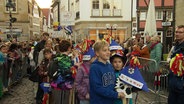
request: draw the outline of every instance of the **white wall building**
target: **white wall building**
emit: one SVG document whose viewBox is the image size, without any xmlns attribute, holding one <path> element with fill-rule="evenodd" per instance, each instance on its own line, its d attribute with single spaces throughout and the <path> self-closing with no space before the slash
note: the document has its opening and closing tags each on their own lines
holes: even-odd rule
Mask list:
<svg viewBox="0 0 184 104">
<path fill-rule="evenodd" d="M 112 34 L 115 39 L 117 39 L 122 42 L 126 39 L 131 36 L 132 18 L 132 1 L 134 0 L 60 0 L 60 4 L 59 8 L 60 13 L 66 12 L 67 11 L 74 12 L 75 18 L 74 25 L 72 26 L 74 31 L 73 35 L 74 35 L 79 39 L 83 39 L 87 38 L 89 39 L 98 40 L 99 36 L 104 38 L 108 36 L 108 34 Z M 62 21 L 63 16 L 59 16 L 59 21 L 61 25 L 63 21 L 63 19 Z M 57 15 L 53 10 L 53 14 Z M 57 1 L 59 1 L 58 0 L 54 0 Z M 107 28 L 108 25 L 108 30 Z"/>
</svg>

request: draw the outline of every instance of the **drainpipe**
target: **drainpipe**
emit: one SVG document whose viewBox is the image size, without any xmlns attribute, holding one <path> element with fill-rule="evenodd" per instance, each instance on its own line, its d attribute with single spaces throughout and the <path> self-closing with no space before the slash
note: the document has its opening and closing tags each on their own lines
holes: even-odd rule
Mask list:
<svg viewBox="0 0 184 104">
<path fill-rule="evenodd" d="M 175 31 L 175 27 L 176 23 L 175 25 L 176 19 L 175 21 L 176 8 L 176 0 L 172 1 L 174 2 L 173 5 L 173 20 L 172 24 L 173 28 L 173 32 L 172 35 L 173 33 L 172 39 L 174 43 Z"/>
</svg>

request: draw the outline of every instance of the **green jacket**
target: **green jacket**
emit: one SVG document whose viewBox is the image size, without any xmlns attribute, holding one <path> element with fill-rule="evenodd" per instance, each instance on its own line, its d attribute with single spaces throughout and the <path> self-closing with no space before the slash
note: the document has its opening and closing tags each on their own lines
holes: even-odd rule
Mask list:
<svg viewBox="0 0 184 104">
<path fill-rule="evenodd" d="M 157 43 L 155 46 L 151 47 L 150 58 L 151 59 L 155 60 L 156 62 L 156 66 L 155 63 L 151 61 L 150 66 L 151 70 L 158 70 L 160 62 L 161 62 L 162 51 L 162 47 L 163 47 L 161 43 Z"/>
</svg>

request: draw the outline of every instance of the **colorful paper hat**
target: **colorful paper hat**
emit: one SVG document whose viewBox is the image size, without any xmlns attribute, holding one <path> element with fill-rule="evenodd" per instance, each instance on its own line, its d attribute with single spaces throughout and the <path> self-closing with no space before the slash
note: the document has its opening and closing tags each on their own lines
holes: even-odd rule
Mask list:
<svg viewBox="0 0 184 104">
<path fill-rule="evenodd" d="M 125 67 L 123 70 L 122 69 L 120 73 L 122 74 L 119 76 L 120 80 L 124 82 L 137 88 L 141 89 L 145 91 L 149 91 L 147 85 L 142 76 L 138 68 L 138 67 L 133 68 L 129 66 Z"/>
<path fill-rule="evenodd" d="M 112 39 L 110 46 L 110 51 L 115 50 L 122 50 L 123 49 L 118 43 L 113 40 Z"/>
<path fill-rule="evenodd" d="M 89 60 L 93 57 L 95 56 L 94 49 L 93 51 L 92 47 L 89 47 L 88 51 L 87 52 L 83 54 L 83 60 Z"/>
</svg>

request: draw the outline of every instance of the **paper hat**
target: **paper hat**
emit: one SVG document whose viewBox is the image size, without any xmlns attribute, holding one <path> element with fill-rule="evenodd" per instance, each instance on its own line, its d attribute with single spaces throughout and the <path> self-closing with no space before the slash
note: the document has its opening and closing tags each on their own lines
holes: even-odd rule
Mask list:
<svg viewBox="0 0 184 104">
<path fill-rule="evenodd" d="M 93 57 L 95 56 L 94 49 L 93 51 L 92 47 L 89 47 L 88 51 L 87 52 L 83 54 L 83 60 L 89 60 Z"/>
<path fill-rule="evenodd" d="M 115 50 L 122 50 L 123 49 L 118 43 L 113 40 L 112 39 L 110 46 L 110 51 Z"/>
<path fill-rule="evenodd" d="M 121 75 L 119 76 L 120 80 L 126 83 L 135 87 L 143 90 L 148 92 L 149 91 L 147 85 L 142 76 L 138 68 L 138 67 L 133 68 L 129 66 L 126 67 L 120 71 Z"/>
</svg>

